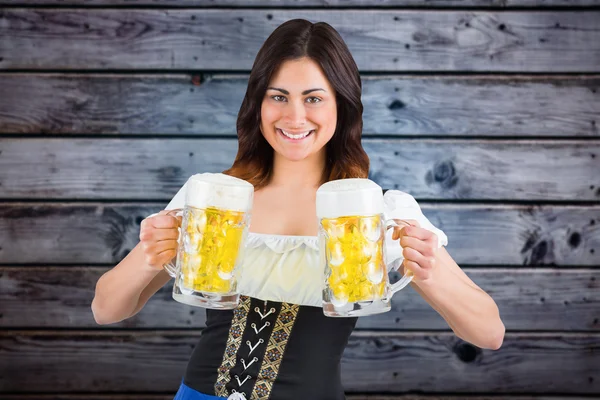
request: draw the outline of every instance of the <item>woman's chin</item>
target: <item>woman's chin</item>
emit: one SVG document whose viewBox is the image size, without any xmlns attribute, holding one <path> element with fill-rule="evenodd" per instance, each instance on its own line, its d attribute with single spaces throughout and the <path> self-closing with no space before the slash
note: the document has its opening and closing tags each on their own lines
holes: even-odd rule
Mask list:
<svg viewBox="0 0 600 400">
<path fill-rule="evenodd" d="M 281 157 L 287 160 L 292 161 L 301 161 L 309 157 L 310 153 L 309 151 L 303 150 L 298 149 L 298 150 L 293 151 L 287 150 L 288 151 L 277 152 Z"/>
</svg>

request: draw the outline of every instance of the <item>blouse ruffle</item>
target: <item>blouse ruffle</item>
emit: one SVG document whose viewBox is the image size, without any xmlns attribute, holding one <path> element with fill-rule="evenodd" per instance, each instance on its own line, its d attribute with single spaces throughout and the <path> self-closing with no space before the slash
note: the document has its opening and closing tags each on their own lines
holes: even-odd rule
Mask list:
<svg viewBox="0 0 600 400">
<path fill-rule="evenodd" d="M 318 238 L 315 236 L 302 236 L 280 235 L 276 235 L 250 232 L 248 233 L 246 248 L 257 248 L 262 246 L 266 246 L 272 251 L 276 253 L 283 253 L 291 251 L 303 246 L 314 250 L 318 250 Z"/>
</svg>

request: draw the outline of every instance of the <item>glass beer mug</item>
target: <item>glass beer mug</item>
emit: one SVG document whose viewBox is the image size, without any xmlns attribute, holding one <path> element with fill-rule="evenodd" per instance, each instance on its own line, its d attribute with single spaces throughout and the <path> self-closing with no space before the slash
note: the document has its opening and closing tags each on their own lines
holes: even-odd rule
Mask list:
<svg viewBox="0 0 600 400">
<path fill-rule="evenodd" d="M 172 296 L 176 301 L 189 305 L 218 309 L 232 309 L 238 305 L 237 281 L 234 272 L 240 261 L 248 230 L 254 191 L 254 186 L 243 180 L 223 174 L 204 173 L 192 176 L 186 184 L 185 203 L 183 210 L 171 210 L 177 215 L 182 215 L 182 219 L 176 263 L 170 262 L 163 267 L 175 279 Z"/>
<path fill-rule="evenodd" d="M 323 311 L 326 316 L 335 317 L 344 317 L 361 316 L 385 312 L 391 309 L 391 296 L 412 281 L 412 275 L 406 274 L 396 283 L 390 285 L 386 261 L 385 231 L 394 226 L 400 226 L 392 220 L 386 221 L 384 217 L 384 204 L 382 188 L 370 179 L 353 179 L 333 180 L 324 184 L 317 190 L 317 216 L 319 220 L 319 247 L 321 260 L 324 270 Z"/>
</svg>

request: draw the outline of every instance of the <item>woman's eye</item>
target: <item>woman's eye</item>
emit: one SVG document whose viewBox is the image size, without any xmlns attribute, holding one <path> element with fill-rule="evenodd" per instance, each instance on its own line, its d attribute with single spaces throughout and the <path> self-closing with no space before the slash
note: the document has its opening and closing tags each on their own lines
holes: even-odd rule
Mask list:
<svg viewBox="0 0 600 400">
<path fill-rule="evenodd" d="M 278 95 L 274 95 L 273 97 L 272 95 L 272 99 L 274 99 L 274 100 L 279 102 L 280 101 L 284 101 L 286 97 Z"/>
<path fill-rule="evenodd" d="M 313 103 L 313 104 L 317 103 L 321 101 L 321 99 L 317 97 L 310 97 L 306 99 L 309 103 Z"/>
</svg>

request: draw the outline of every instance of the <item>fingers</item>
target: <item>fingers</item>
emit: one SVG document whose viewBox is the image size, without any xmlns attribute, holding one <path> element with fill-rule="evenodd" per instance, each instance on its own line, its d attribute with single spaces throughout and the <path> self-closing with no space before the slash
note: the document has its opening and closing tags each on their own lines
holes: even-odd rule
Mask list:
<svg viewBox="0 0 600 400">
<path fill-rule="evenodd" d="M 405 226 L 415 226 L 420 227 L 420 225 L 418 221 L 413 219 L 394 219 L 392 220 L 399 224 Z"/>
<path fill-rule="evenodd" d="M 422 281 L 427 280 L 430 276 L 430 271 L 421 268 L 419 264 L 413 261 L 405 259 L 402 264 L 403 266 L 404 273 L 408 275 L 413 275 L 415 280 Z"/>
<path fill-rule="evenodd" d="M 140 230 L 140 236 L 139 234 L 140 241 L 145 242 L 155 242 L 167 240 L 177 240 L 179 237 L 179 231 L 175 228 L 168 228 L 160 229 L 154 228 L 142 227 Z"/>
<path fill-rule="evenodd" d="M 158 215 L 147 218 L 143 220 L 141 224 L 141 228 L 144 228 L 147 224 L 155 228 L 161 229 L 176 228 L 180 226 L 182 220 L 181 216 L 177 216 L 162 214 L 162 210 Z"/>
<path fill-rule="evenodd" d="M 412 261 L 416 262 L 422 268 L 432 268 L 435 264 L 435 257 L 429 257 L 422 254 L 416 250 L 409 247 L 405 247 L 402 251 L 402 256 L 403 254 L 405 260 Z"/>
<path fill-rule="evenodd" d="M 159 267 L 165 264 L 177 255 L 176 254 L 178 244 L 176 240 L 166 240 L 158 242 L 143 242 L 142 245 L 144 251 L 145 257 L 145 262 L 149 265 L 155 267 Z"/>
<path fill-rule="evenodd" d="M 411 248 L 417 251 L 424 256 L 428 257 L 432 257 L 435 255 L 435 251 L 434 247 L 430 245 L 427 241 L 424 241 L 414 237 L 406 236 L 402 236 L 400 239 L 400 245 L 404 248 Z"/>
<path fill-rule="evenodd" d="M 395 240 L 400 239 L 407 236 L 415 238 L 424 241 L 437 244 L 437 236 L 432 232 L 426 229 L 414 226 L 404 226 L 400 228 L 396 227 L 392 237 Z"/>
</svg>

